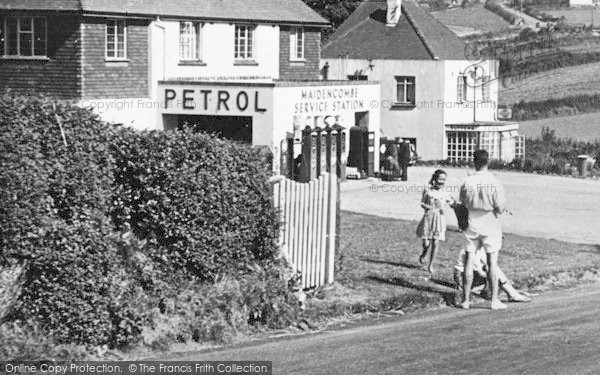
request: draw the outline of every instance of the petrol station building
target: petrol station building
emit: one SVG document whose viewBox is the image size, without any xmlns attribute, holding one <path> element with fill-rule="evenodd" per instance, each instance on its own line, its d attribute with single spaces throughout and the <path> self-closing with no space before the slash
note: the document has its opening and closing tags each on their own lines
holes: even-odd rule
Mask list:
<svg viewBox="0 0 600 375">
<path fill-rule="evenodd" d="M 299 153 L 301 132 L 307 128 L 319 129 L 336 125 L 344 127 L 348 135 L 350 128 L 360 128 L 372 141 L 361 167 L 372 174 L 378 171 L 380 112 L 373 104 L 379 100 L 380 84 L 372 81 L 323 80 L 320 63 L 321 30 L 330 24 L 300 0 L 229 0 L 225 2 L 186 0 L 136 0 L 117 2 L 110 0 L 52 0 L 42 1 L 0 0 L 0 89 L 9 89 L 14 93 L 24 92 L 44 93 L 92 109 L 109 122 L 127 125 L 140 130 L 170 130 L 187 127 L 258 146 L 267 146 L 273 151 L 276 170 L 290 145 Z M 352 152 L 350 136 L 344 139 L 345 161 Z"/>
</svg>

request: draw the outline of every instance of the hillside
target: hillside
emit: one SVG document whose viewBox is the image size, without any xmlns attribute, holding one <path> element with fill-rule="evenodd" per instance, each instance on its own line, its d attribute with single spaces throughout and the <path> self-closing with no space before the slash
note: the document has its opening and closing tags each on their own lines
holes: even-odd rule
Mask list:
<svg viewBox="0 0 600 375">
<path fill-rule="evenodd" d="M 506 86 L 500 87 L 499 96 L 499 103 L 502 105 L 515 103 L 522 100 L 527 101 L 541 101 L 552 98 L 556 99 L 564 97 L 596 93 L 600 87 L 600 62 L 555 69 L 535 74 L 527 78 L 511 83 L 506 81 Z"/>
<path fill-rule="evenodd" d="M 457 7 L 440 11 L 431 12 L 432 15 L 439 20 L 453 31 L 459 36 L 464 36 L 479 33 L 496 32 L 508 29 L 510 24 L 501 17 L 486 9 L 480 3 L 473 6 L 465 8 Z"/>
</svg>

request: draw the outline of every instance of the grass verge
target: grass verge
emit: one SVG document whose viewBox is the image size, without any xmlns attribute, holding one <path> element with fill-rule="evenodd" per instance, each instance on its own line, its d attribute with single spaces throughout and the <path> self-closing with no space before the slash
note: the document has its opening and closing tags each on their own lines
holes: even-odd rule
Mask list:
<svg viewBox="0 0 600 375">
<path fill-rule="evenodd" d="M 453 267 L 463 242 L 463 235 L 450 229 L 435 262 L 437 275 L 429 281 L 427 270 L 417 262 L 421 251 L 421 241 L 415 236 L 416 222 L 386 218 L 344 211 L 342 215 L 341 231 L 342 235 L 341 248 L 342 266 L 334 285 L 314 291 L 313 298 L 309 298 L 305 315 L 307 319 L 323 323 L 329 319 L 352 314 L 368 314 L 389 311 L 405 313 L 445 305 L 451 305 L 454 299 Z M 595 282 L 600 279 L 600 245 L 587 245 L 506 234 L 499 258 L 500 266 L 517 287 L 530 292 L 542 291 L 557 287 L 566 287 L 583 282 Z"/>
</svg>

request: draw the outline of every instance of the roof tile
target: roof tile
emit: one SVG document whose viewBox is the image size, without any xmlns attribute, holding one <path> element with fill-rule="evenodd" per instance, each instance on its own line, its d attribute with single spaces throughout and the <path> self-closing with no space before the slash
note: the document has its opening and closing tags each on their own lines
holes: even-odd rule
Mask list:
<svg viewBox="0 0 600 375">
<path fill-rule="evenodd" d="M 216 20 L 240 20 L 256 22 L 266 22 L 300 24 L 308 24 L 322 26 L 326 26 L 330 23 L 300 0 L 45 0 L 0 0 L 0 9 L 49 10 L 63 10 L 80 11 L 84 13 L 111 14 L 125 14 L 141 16 L 183 17 Z"/>
<path fill-rule="evenodd" d="M 352 59 L 386 59 L 409 60 L 429 60 L 433 59 L 454 60 L 464 60 L 465 43 L 444 25 L 427 12 L 414 3 L 406 0 L 402 2 L 402 15 L 396 27 L 386 27 L 386 0 L 370 0 L 362 3 L 353 13 L 331 36 L 323 48 L 321 57 L 328 58 L 336 58 L 342 55 Z"/>
</svg>

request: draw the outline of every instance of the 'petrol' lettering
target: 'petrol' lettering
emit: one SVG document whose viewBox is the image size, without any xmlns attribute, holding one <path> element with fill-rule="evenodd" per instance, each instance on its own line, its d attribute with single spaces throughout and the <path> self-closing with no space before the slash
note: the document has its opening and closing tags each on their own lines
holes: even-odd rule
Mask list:
<svg viewBox="0 0 600 375">
<path fill-rule="evenodd" d="M 228 92 L 220 90 L 219 92 L 218 90 L 218 101 L 217 110 L 220 110 L 221 108 L 221 104 L 223 104 L 226 110 L 229 111 L 229 108 L 227 102 L 228 101 L 230 96 Z"/>
</svg>

